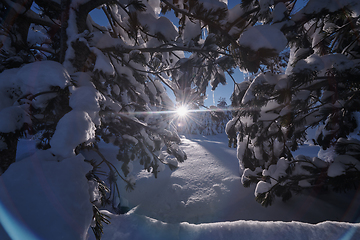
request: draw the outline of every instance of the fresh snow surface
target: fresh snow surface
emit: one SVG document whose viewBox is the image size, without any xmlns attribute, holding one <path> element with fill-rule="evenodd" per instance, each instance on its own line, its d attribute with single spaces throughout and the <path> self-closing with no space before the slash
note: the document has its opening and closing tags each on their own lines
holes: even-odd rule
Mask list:
<svg viewBox="0 0 360 240">
<path fill-rule="evenodd" d="M 92 211 L 92 205 L 89 200 L 88 183 L 85 174 L 91 170 L 91 165 L 83 161 L 84 158 L 80 155 L 58 162 L 52 154 L 48 151 L 38 150 L 31 156 L 13 164 L 9 168 L 4 174 L 0 176 L 0 240 L 59 240 L 86 239 L 88 229 L 91 223 Z M 22 144 L 22 151 L 27 151 L 31 144 L 27 141 Z"/>
<path fill-rule="evenodd" d="M 137 182 L 134 192 L 122 191 L 121 202 L 123 206 L 127 205 L 132 209 L 126 215 L 115 215 L 103 210 L 110 218 L 111 224 L 104 226 L 103 240 L 124 239 L 154 240 L 199 239 L 222 239 L 226 240 L 237 239 L 241 236 L 246 239 L 360 239 L 360 224 L 348 223 L 359 221 L 360 192 L 353 191 L 346 194 L 321 194 L 309 192 L 303 195 L 295 196 L 285 203 L 278 199 L 269 208 L 264 208 L 254 200 L 254 186 L 245 189 L 241 184 L 238 160 L 236 158 L 236 149 L 228 148 L 226 134 L 211 136 L 182 136 L 182 149 L 186 151 L 188 158 L 184 163 L 180 163 L 178 169 L 172 172 L 166 166 L 156 180 L 152 174 L 141 170 L 142 166 L 135 162 L 133 172 Z M 96 239 L 89 228 L 92 212 L 85 173 L 90 170 L 90 166 L 83 162 L 81 154 L 58 162 L 49 151 L 35 151 L 33 147 L 34 143 L 29 140 L 19 142 L 18 159 L 0 178 L 0 221 L 2 226 L 12 233 L 11 239 L 29 239 L 33 240 L 54 239 Z M 120 164 L 116 159 L 117 149 L 111 145 L 101 142 L 100 147 L 106 158 L 117 164 L 120 170 Z M 307 155 L 317 152 L 318 147 L 308 147 L 298 150 L 297 154 Z M 0 240 L 9 238 L 0 226 Z M 170 157 L 164 153 L 165 161 L 171 161 Z M 83 234 L 87 228 L 88 235 Z"/>
<path fill-rule="evenodd" d="M 246 221 L 242 220 L 231 222 L 192 224 L 186 222 L 169 224 L 145 216 L 137 215 L 133 213 L 118 216 L 108 213 L 111 217 L 112 224 L 105 227 L 105 233 L 101 239 L 106 240 L 114 239 L 129 240 L 221 240 L 244 239 L 248 240 L 271 239 L 281 240 L 282 239 L 300 240 L 307 239 L 326 239 L 330 240 L 347 239 L 358 239 L 360 236 L 359 224 L 327 222 L 320 223 L 315 225 L 298 222 L 291 222 L 287 223 L 275 221 L 273 222 Z"/>
<path fill-rule="evenodd" d="M 227 239 L 238 239 L 243 236 L 247 239 L 265 239 L 265 235 L 271 239 L 341 239 L 356 239 L 360 237 L 360 224 L 352 225 L 348 223 L 331 222 L 321 223 L 325 221 L 336 221 L 355 222 L 359 214 L 360 195 L 353 192 L 346 194 L 327 194 L 307 193 L 303 195 L 297 195 L 284 204 L 279 198 L 268 208 L 263 207 L 255 201 L 254 193 L 255 185 L 245 189 L 241 183 L 239 165 L 236 155 L 236 149 L 227 147 L 227 136 L 223 134 L 213 136 L 182 136 L 182 149 L 187 153 L 188 158 L 184 163 L 180 163 L 178 169 L 172 172 L 166 167 L 164 171 L 160 172 L 156 180 L 152 174 L 142 170 L 138 164 L 134 164 L 134 171 L 136 183 L 134 192 L 122 192 L 122 205 L 128 205 L 132 209 L 128 214 L 117 216 L 104 212 L 111 216 L 111 224 L 105 226 L 103 239 Z M 108 159 L 114 158 L 117 152 L 110 146 L 103 143 L 102 147 Z M 297 154 L 306 154 L 318 152 L 318 147 L 307 147 L 297 150 Z M 351 234 L 355 231 L 356 236 L 346 238 L 347 234 Z"/>
</svg>

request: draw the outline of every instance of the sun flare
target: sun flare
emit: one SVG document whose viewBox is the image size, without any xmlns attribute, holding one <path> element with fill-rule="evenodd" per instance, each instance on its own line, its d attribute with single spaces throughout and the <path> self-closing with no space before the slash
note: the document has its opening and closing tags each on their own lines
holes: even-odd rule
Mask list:
<svg viewBox="0 0 360 240">
<path fill-rule="evenodd" d="M 178 116 L 183 117 L 187 116 L 188 112 L 188 108 L 187 110 L 186 106 L 181 106 L 179 107 L 178 107 L 176 111 L 178 115 Z"/>
</svg>

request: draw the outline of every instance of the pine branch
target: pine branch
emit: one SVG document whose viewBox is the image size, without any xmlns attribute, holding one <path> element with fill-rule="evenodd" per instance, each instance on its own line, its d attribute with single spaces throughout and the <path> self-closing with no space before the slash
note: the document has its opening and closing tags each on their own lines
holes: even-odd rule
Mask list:
<svg viewBox="0 0 360 240">
<path fill-rule="evenodd" d="M 185 10 L 178 8 L 167 0 L 160 0 L 164 3 L 170 8 L 176 12 L 180 13 L 189 17 L 190 18 L 197 19 L 203 21 L 205 25 L 208 25 L 215 28 L 215 29 L 219 30 L 222 35 L 227 37 L 228 40 L 235 46 L 240 47 L 238 43 L 234 38 L 229 35 L 228 31 L 225 30 L 220 26 L 216 23 L 212 21 L 209 19 L 204 18 L 200 16 L 194 15 Z"/>
<path fill-rule="evenodd" d="M 319 45 L 323 44 L 327 39 L 333 36 L 333 34 L 334 34 L 343 30 L 347 27 L 350 26 L 354 25 L 354 23 L 356 23 L 359 18 L 360 20 L 360 16 L 353 18 L 352 20 L 342 26 L 338 28 L 330 34 L 329 34 L 315 45 L 315 46 L 312 47 L 314 48 L 319 47 Z M 355 36 L 357 37 L 357 41 L 360 41 L 360 40 L 359 36 Z"/>
<path fill-rule="evenodd" d="M 59 24 L 55 23 L 53 19 L 51 19 L 47 16 L 43 17 L 38 17 L 40 16 L 33 11 L 34 10 L 29 9 L 28 11 L 24 13 L 24 18 L 25 16 L 26 20 L 32 23 L 40 25 L 49 27 L 52 29 L 59 28 L 60 26 Z"/>
<path fill-rule="evenodd" d="M 96 148 L 92 148 L 93 151 L 95 152 L 101 157 L 102 161 L 101 163 L 105 163 L 109 168 L 111 170 L 115 171 L 120 178 L 125 182 L 127 183 L 127 187 L 128 185 L 132 191 L 134 189 L 132 183 L 131 183 L 128 181 L 122 176 L 114 165 L 106 159 L 104 155 L 97 149 Z"/>
<path fill-rule="evenodd" d="M 260 11 L 260 7 L 256 7 L 254 8 L 240 16 L 235 20 L 230 25 L 226 27 L 225 31 L 228 32 L 232 29 L 231 28 L 238 24 L 239 24 L 244 21 L 245 21 L 249 20 L 246 18 L 248 17 L 252 14 L 254 13 L 258 13 Z M 248 27 L 245 27 L 242 29 L 246 29 Z"/>
</svg>

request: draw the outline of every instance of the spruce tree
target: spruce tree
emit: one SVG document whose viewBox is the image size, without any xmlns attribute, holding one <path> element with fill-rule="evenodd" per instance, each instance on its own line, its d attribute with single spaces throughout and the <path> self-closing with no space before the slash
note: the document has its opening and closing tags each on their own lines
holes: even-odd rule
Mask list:
<svg viewBox="0 0 360 240">
<path fill-rule="evenodd" d="M 177 101 L 187 104 L 202 105 L 206 95 L 206 87 L 210 83 L 214 90 L 219 83 L 225 84 L 224 71 L 230 71 L 234 64 L 227 49 L 217 46 L 218 36 L 210 28 L 213 21 L 217 22 L 226 19 L 226 4 L 209 8 L 198 2 L 185 3 L 192 12 L 187 15 L 173 3 L 152 1 L 74 0 L 4 0 L 0 3 L 1 31 L 0 76 L 2 96 L 0 130 L 1 172 L 5 172 L 15 162 L 18 140 L 24 137 L 37 139 L 37 148 L 49 152 L 58 162 L 80 153 L 94 169 L 86 175 L 97 197 L 92 198 L 95 222 L 93 229 L 97 239 L 101 238 L 102 224 L 109 222 L 98 208 L 110 206 L 115 213 L 126 212 L 120 201 L 121 190 L 116 183 L 119 178 L 125 181 L 128 189 L 133 189 L 135 184 L 131 173 L 133 162 L 138 162 L 156 177 L 162 163 L 173 169 L 177 168 L 174 162 L 167 162 L 159 156 L 163 149 L 182 163 L 188 156 L 179 148 L 180 138 L 169 124 L 173 119 L 174 107 L 166 92 L 165 87 L 174 92 Z M 100 140 L 118 147 L 117 163 L 105 157 L 98 145 Z M 90 12 L 96 8 L 101 9 L 108 20 L 108 26 L 101 26 L 92 19 Z M 165 16 L 159 16 L 159 9 L 163 12 L 174 11 L 179 18 L 179 28 L 175 27 Z M 202 36 L 205 27 L 209 27 L 209 34 Z M 184 51 L 194 54 L 185 58 Z M 8 125 L 11 121 L 17 124 Z"/>
<path fill-rule="evenodd" d="M 344 1 L 339 4 L 334 1 L 324 2 L 311 0 L 298 11 L 294 11 L 296 1 L 285 1 L 261 6 L 257 1 L 243 1 L 243 6 L 249 10 L 258 8 L 258 14 L 254 21 L 263 23 L 249 28 L 240 37 L 239 42 L 246 45 L 239 53 L 247 56 L 239 61 L 240 66 L 253 74 L 252 80 L 237 84 L 232 97 L 233 107 L 237 108 L 237 114 L 227 125 L 228 134 L 238 133 L 238 156 L 241 168 L 243 169 L 242 182 L 245 187 L 256 182 L 255 196 L 258 202 L 265 206 L 271 205 L 275 197 L 281 197 L 285 202 L 295 193 L 299 193 L 306 189 L 345 191 L 351 188 L 358 188 L 360 181 L 358 143 L 358 113 L 359 109 L 358 80 L 360 72 L 358 61 L 360 48 L 358 40 L 359 22 L 359 4 L 355 1 Z M 246 38 L 257 32 L 271 42 L 274 36 L 286 37 L 287 46 L 290 50 L 287 65 L 283 64 L 287 59 L 285 50 L 253 44 Z M 311 142 L 324 150 L 331 149 L 336 152 L 331 157 L 320 159 L 323 155 L 315 156 L 294 156 L 293 152 L 306 141 Z M 311 129 L 316 129 L 315 137 L 307 134 Z M 269 33 L 274 27 L 282 31 Z"/>
</svg>

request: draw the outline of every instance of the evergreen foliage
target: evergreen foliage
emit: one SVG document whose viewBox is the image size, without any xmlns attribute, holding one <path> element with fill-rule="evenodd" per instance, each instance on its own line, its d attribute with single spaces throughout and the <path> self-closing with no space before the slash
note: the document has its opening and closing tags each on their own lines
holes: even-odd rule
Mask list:
<svg viewBox="0 0 360 240">
<path fill-rule="evenodd" d="M 94 232 L 97 239 L 101 238 L 102 222 L 109 222 L 99 211 L 100 207 L 110 206 L 116 213 L 124 212 L 117 183 L 118 178 L 125 181 L 129 190 L 133 189 L 135 184 L 132 174 L 132 165 L 135 160 L 156 177 L 162 164 L 169 165 L 170 169 L 175 170 L 177 165 L 174 161 L 165 161 L 159 156 L 164 149 L 181 163 L 188 157 L 179 147 L 180 139 L 176 132 L 169 125 L 174 118 L 174 105 L 167 95 L 164 85 L 174 93 L 178 101 L 199 106 L 203 104 L 208 83 L 215 89 L 219 83 L 225 84 L 225 71 L 230 71 L 234 64 L 231 59 L 215 62 L 222 57 L 231 57 L 226 49 L 219 48 L 216 44 L 220 36 L 213 33 L 216 28 L 200 39 L 204 25 L 199 22 L 213 21 L 218 22 L 225 19 L 227 10 L 223 3 L 220 8 L 209 8 L 197 1 L 186 2 L 189 15 L 180 15 L 182 11 L 169 2 L 144 1 L 112 0 L 79 1 L 75 0 L 50 1 L 36 0 L 11 0 L 0 1 L 1 35 L 0 69 L 2 90 L 7 93 L 4 104 L 0 107 L 1 115 L 6 112 L 18 113 L 16 126 L 9 130 L 1 127 L 1 172 L 5 171 L 15 160 L 18 139 L 23 137 L 34 138 L 38 141 L 38 148 L 52 153 L 60 161 L 73 155 L 82 154 L 93 167 L 87 178 L 92 183 L 95 198 L 91 200 L 94 206 Z M 117 163 L 105 157 L 98 147 L 99 140 L 118 146 Z M 161 7 L 163 12 L 171 9 L 179 14 L 180 24 L 179 31 L 165 16 L 159 17 L 157 11 Z M 109 27 L 101 26 L 94 21 L 89 14 L 94 8 L 100 8 L 108 19 Z M 187 25 L 191 25 L 192 21 L 198 21 L 199 29 L 196 34 L 188 34 Z M 192 56 L 184 57 L 184 51 L 193 52 Z M 191 16 L 198 16 L 199 21 Z M 90 157 L 98 155 L 95 160 Z M 18 106 L 14 111 L 12 106 Z M 7 123 L 4 119 L 2 126 Z M 29 85 L 31 90 L 25 88 Z M 8 88 L 6 81 L 10 83 Z"/>
<path fill-rule="evenodd" d="M 276 67 L 279 71 L 274 71 L 273 63 L 265 61 L 273 56 L 261 52 L 261 47 L 257 53 L 265 58 L 263 62 L 259 57 L 256 64 L 240 66 L 254 72 L 253 79 L 236 85 L 232 98 L 233 107 L 238 108 L 237 114 L 229 123 L 227 129 L 235 129 L 238 134 L 238 156 L 243 170 L 242 182 L 246 187 L 253 183 L 257 185 L 255 190 L 256 200 L 264 206 L 269 206 L 277 196 L 285 201 L 306 189 L 345 191 L 352 188 L 358 189 L 360 182 L 358 149 L 352 147 L 358 144 L 358 123 L 359 100 L 358 91 L 359 66 L 358 62 L 360 47 L 356 40 L 359 29 L 359 6 L 353 1 L 337 4 L 331 1 L 328 5 L 322 4 L 318 1 L 310 1 L 297 13 L 292 12 L 294 1 L 285 1 L 286 11 L 281 22 L 275 22 L 274 18 L 257 16 L 256 21 L 264 21 L 264 25 L 273 25 L 282 24 L 281 30 L 287 38 L 290 54 L 287 66 Z M 304 156 L 294 156 L 293 152 L 306 141 L 319 146 L 324 150 L 335 150 L 336 154 L 327 159 L 311 158 Z M 242 6 L 247 9 L 258 8 L 257 1 L 243 1 Z M 311 129 L 317 129 L 315 136 L 308 135 Z M 275 9 L 283 3 L 277 3 Z M 345 152 L 350 147 L 353 151 Z"/>
<path fill-rule="evenodd" d="M 203 105 L 208 84 L 215 90 L 219 83 L 225 84 L 225 74 L 231 75 L 236 67 L 253 74 L 250 80 L 235 84 L 231 102 L 235 115 L 227 124 L 225 130 L 233 141 L 236 137 L 239 162 L 243 170 L 242 181 L 245 186 L 256 183 L 256 200 L 265 206 L 270 205 L 276 196 L 286 201 L 294 194 L 310 188 L 322 189 L 329 188 L 339 191 L 360 185 L 359 140 L 349 137 L 358 135 L 359 83 L 360 67 L 358 61 L 360 51 L 359 40 L 359 4 L 355 1 L 327 1 L 311 0 L 298 11 L 296 0 L 276 1 L 247 0 L 229 10 L 224 2 L 200 0 L 181 1 L 75 0 L 0 0 L 0 77 L 0 83 L 3 100 L 0 104 L 0 117 L 9 113 L 16 123 L 10 130 L 0 125 L 0 164 L 2 173 L 14 162 L 18 139 L 25 136 L 37 138 L 39 148 L 52 153 L 60 161 L 78 153 L 87 156 L 97 155 L 100 160 L 86 159 L 94 167 L 87 177 L 99 194 L 93 199 L 95 224 L 93 229 L 97 238 L 101 238 L 102 222 L 109 222 L 97 209 L 103 204 L 111 206 L 114 212 L 123 212 L 117 179 L 121 178 L 131 190 L 135 184 L 131 174 L 133 161 L 137 161 L 156 177 L 163 163 L 176 170 L 177 163 L 164 161 L 160 156 L 164 149 L 182 163 L 188 156 L 179 148 L 180 138 L 170 125 L 174 120 L 174 105 L 167 95 L 164 85 L 173 92 L 178 102 L 195 109 Z M 331 160 L 292 155 L 298 146 L 309 140 L 325 149 L 334 149 L 337 153 Z M 117 164 L 103 155 L 97 146 L 101 139 L 118 147 Z M 108 20 L 108 27 L 98 25 L 89 14 L 95 8 L 101 8 Z M 159 16 L 159 12 L 165 13 L 173 11 L 179 20 L 177 29 L 166 16 Z M 318 128 L 316 136 L 310 140 L 306 131 L 312 128 Z M 39 73 L 30 81 L 32 70 L 40 67 Z M 35 84 L 31 90 L 24 89 L 30 83 Z"/>
</svg>

